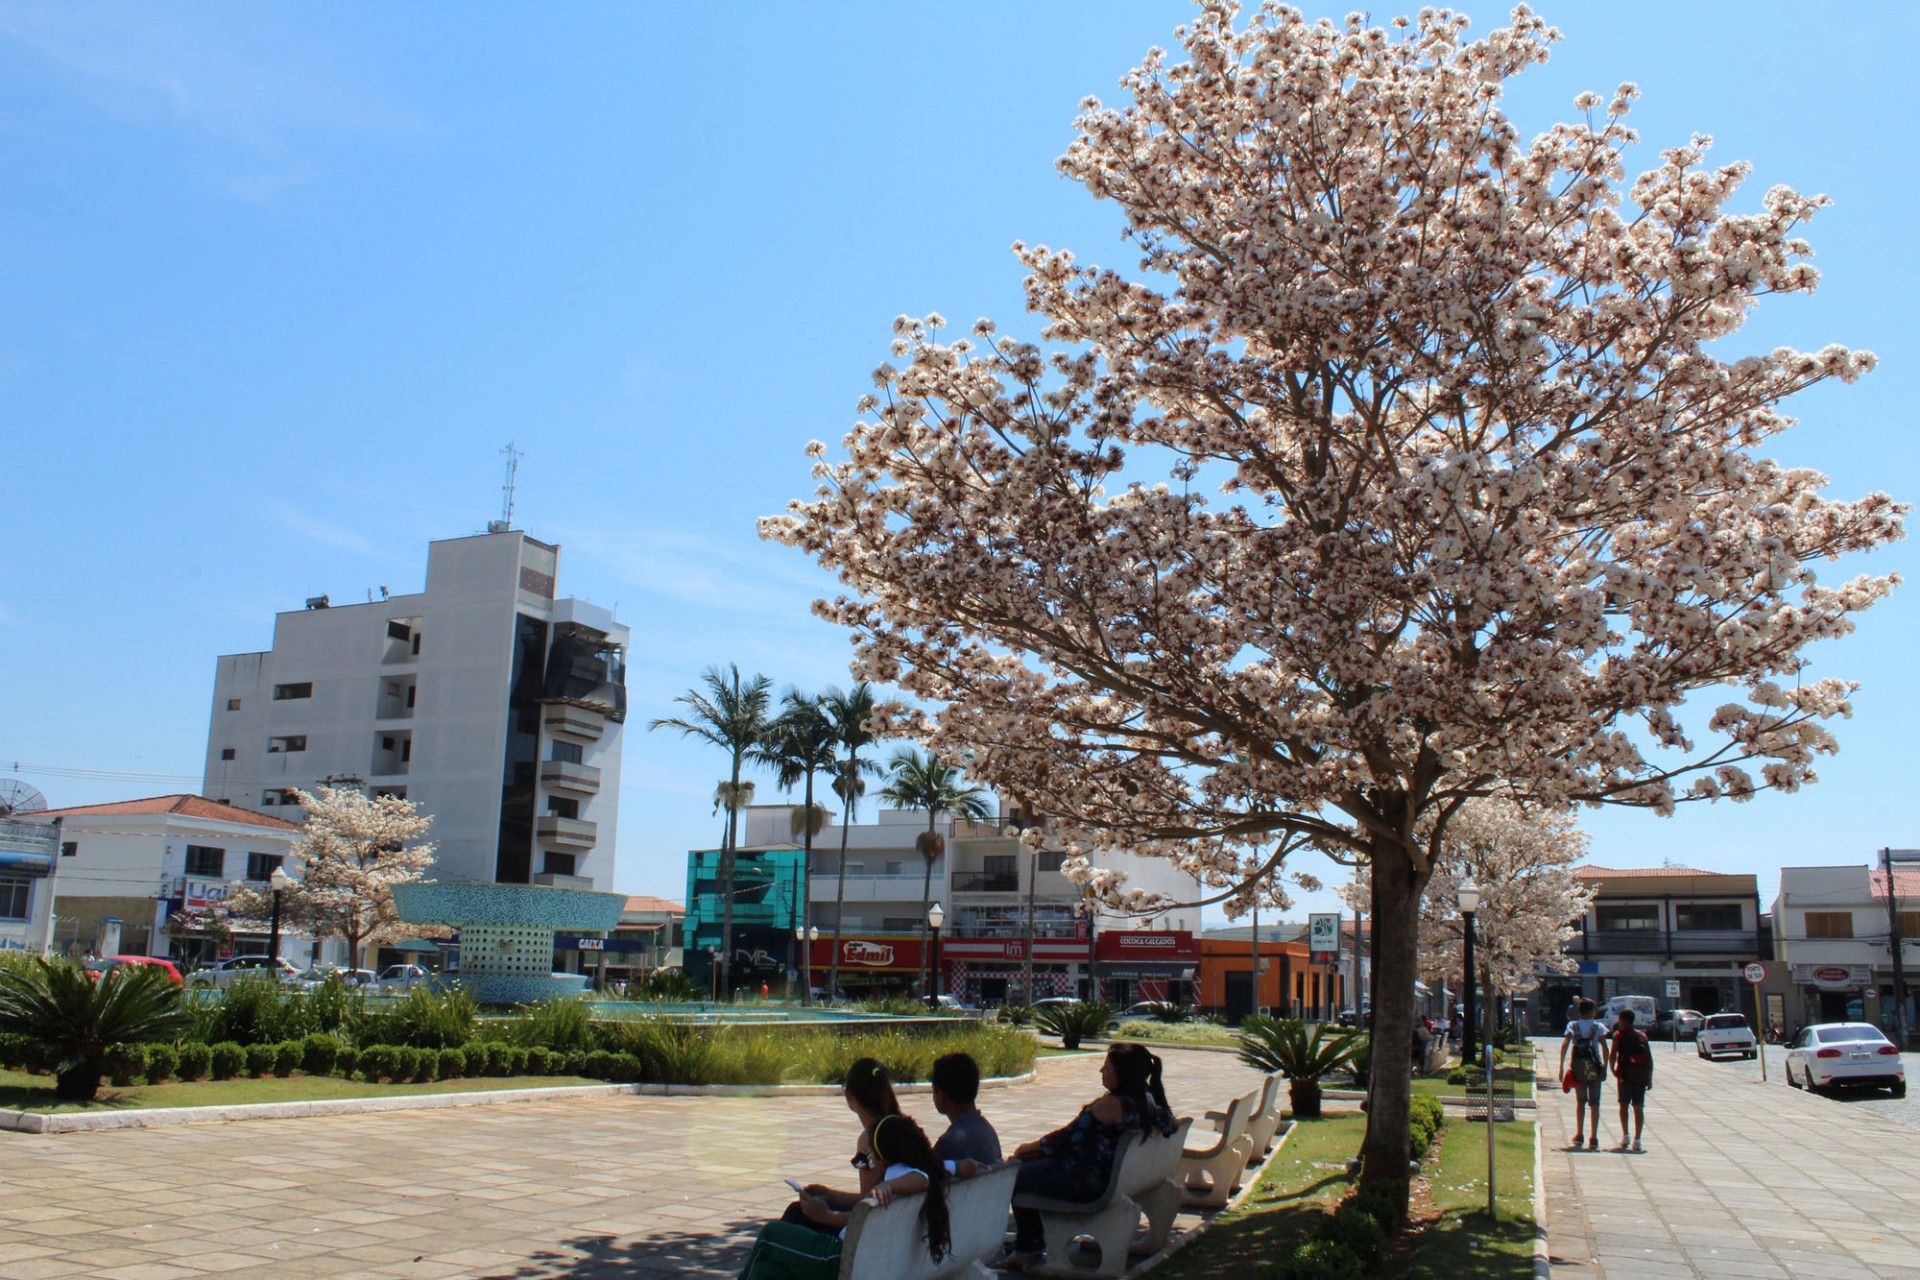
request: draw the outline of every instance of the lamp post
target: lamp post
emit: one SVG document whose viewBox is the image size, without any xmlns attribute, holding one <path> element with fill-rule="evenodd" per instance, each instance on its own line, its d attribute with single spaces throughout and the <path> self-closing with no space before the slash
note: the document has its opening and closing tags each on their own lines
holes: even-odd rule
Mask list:
<svg viewBox="0 0 1920 1280">
<path fill-rule="evenodd" d="M 709 945 L 706 949 L 710 959 L 710 1002 L 718 1002 L 718 994 L 719 972 L 718 965 L 719 949 Z"/>
<path fill-rule="evenodd" d="M 801 953 L 800 976 L 802 984 L 802 1003 L 806 1004 L 811 1002 L 811 946 L 819 937 L 819 929 L 813 926 L 805 927 L 796 926 L 794 933 L 794 940 Z"/>
<path fill-rule="evenodd" d="M 941 982 L 940 957 L 940 934 L 945 918 L 945 912 L 937 900 L 929 907 L 926 918 L 931 934 L 932 953 L 931 958 L 931 1006 L 937 1006 Z"/>
<path fill-rule="evenodd" d="M 1463 920 L 1464 966 L 1462 1048 L 1462 1064 L 1466 1065 L 1474 1063 L 1477 1057 L 1477 1044 L 1475 1036 L 1475 974 L 1474 961 L 1475 939 L 1475 918 L 1481 895 L 1480 889 L 1470 876 L 1457 888 L 1456 901 Z"/>
<path fill-rule="evenodd" d="M 279 959 L 282 900 L 283 893 L 294 886 L 295 880 L 280 866 L 275 866 L 269 877 L 271 902 L 269 953 L 269 965 L 277 981 L 280 976 L 278 966 Z"/>
</svg>

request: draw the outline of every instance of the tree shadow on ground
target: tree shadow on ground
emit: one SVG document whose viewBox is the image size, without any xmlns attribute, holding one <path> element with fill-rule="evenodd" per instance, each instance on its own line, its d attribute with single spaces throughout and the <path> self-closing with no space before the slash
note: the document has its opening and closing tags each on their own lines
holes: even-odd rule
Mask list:
<svg viewBox="0 0 1920 1280">
<path fill-rule="evenodd" d="M 644 1237 L 582 1236 L 568 1239 L 538 1251 L 512 1268 L 486 1271 L 483 1280 L 636 1280 L 657 1276 L 736 1277 L 765 1218 L 738 1219 L 697 1231 L 667 1230 L 651 1232 Z"/>
</svg>

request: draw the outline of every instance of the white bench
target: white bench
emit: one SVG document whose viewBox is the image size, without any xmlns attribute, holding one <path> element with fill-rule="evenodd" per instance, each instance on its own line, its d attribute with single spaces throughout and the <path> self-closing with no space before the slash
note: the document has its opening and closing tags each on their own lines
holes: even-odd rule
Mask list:
<svg viewBox="0 0 1920 1280">
<path fill-rule="evenodd" d="M 1258 1094 L 1251 1093 L 1233 1101 L 1226 1111 L 1215 1142 L 1209 1147 L 1183 1149 L 1179 1169 L 1187 1191 L 1186 1204 L 1190 1207 L 1215 1208 L 1224 1206 L 1237 1188 L 1254 1151 L 1254 1143 L 1248 1132 L 1248 1125 Z"/>
<path fill-rule="evenodd" d="M 1275 1072 L 1266 1077 L 1263 1090 L 1255 1109 L 1248 1118 L 1248 1135 L 1252 1143 L 1251 1163 L 1260 1164 L 1271 1150 L 1282 1127 L 1282 1091 L 1285 1085 L 1285 1078 Z M 1205 1117 L 1219 1130 L 1229 1120 L 1227 1111 L 1208 1111 Z"/>
<path fill-rule="evenodd" d="M 1144 1213 L 1148 1224 L 1146 1244 L 1153 1253 L 1166 1241 L 1180 1206 L 1180 1189 L 1173 1179 L 1191 1120 L 1180 1119 L 1171 1135 L 1124 1136 L 1117 1150 L 1108 1182 L 1100 1197 L 1085 1202 L 1060 1200 L 1033 1193 L 1016 1194 L 1013 1205 L 1041 1213 L 1048 1258 L 1045 1274 L 1119 1276 L 1126 1272 L 1136 1229 Z M 1098 1248 L 1099 1262 L 1094 1268 L 1079 1268 L 1068 1263 L 1073 1240 L 1089 1237 Z"/>
<path fill-rule="evenodd" d="M 953 1178 L 946 1185 L 952 1250 L 936 1264 L 929 1255 L 921 1218 L 922 1193 L 900 1196 L 884 1209 L 871 1201 L 861 1201 L 851 1213 L 841 1254 L 840 1280 L 942 1280 L 963 1276 L 982 1278 L 992 1275 L 986 1264 L 1002 1247 L 1018 1164 L 1004 1162 L 969 1179 Z"/>
</svg>

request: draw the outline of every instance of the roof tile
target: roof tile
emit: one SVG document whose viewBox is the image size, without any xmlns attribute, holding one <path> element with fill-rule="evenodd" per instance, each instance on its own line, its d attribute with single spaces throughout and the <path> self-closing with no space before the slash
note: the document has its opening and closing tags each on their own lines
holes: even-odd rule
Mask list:
<svg viewBox="0 0 1920 1280">
<path fill-rule="evenodd" d="M 35 814 L 34 818 L 151 815 L 170 814 L 285 830 L 300 830 L 299 824 L 191 794 L 175 794 L 124 801 L 48 810 Z"/>
</svg>

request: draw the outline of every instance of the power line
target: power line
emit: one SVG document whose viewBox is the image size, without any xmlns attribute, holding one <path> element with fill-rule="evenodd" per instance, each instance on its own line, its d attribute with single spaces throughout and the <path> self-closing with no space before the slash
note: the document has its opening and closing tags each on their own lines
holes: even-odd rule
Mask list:
<svg viewBox="0 0 1920 1280">
<path fill-rule="evenodd" d="M 185 781 L 197 784 L 204 780 L 201 774 L 188 775 L 93 769 L 69 766 L 43 765 L 12 761 L 9 766 L 11 773 L 101 781 L 145 782 L 174 782 Z"/>
</svg>

